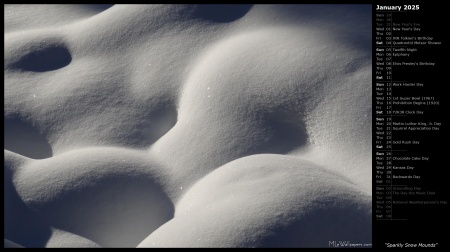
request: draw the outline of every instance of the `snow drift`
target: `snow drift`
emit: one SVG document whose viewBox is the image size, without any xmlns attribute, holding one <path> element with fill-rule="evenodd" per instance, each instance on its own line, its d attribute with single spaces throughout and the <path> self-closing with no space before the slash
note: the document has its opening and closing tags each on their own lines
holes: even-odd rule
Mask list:
<svg viewBox="0 0 450 252">
<path fill-rule="evenodd" d="M 5 5 L 4 170 L 5 247 L 328 247 L 329 241 L 344 240 L 359 244 L 371 244 L 371 5 L 21 5 Z"/>
</svg>

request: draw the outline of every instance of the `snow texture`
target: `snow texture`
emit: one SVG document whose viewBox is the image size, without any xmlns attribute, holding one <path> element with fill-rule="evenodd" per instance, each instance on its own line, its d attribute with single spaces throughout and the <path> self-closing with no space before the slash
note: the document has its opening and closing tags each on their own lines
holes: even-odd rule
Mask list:
<svg viewBox="0 0 450 252">
<path fill-rule="evenodd" d="M 328 247 L 329 241 L 347 241 L 360 244 L 371 243 L 371 5 L 5 5 L 4 168 L 4 247 Z"/>
</svg>

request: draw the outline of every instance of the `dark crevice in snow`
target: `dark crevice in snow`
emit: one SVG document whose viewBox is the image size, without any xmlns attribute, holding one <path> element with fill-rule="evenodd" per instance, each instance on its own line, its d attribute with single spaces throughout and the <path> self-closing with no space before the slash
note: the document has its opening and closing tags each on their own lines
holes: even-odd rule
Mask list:
<svg viewBox="0 0 450 252">
<path fill-rule="evenodd" d="M 253 4 L 237 4 L 239 5 L 233 4 L 199 4 L 196 8 L 193 14 L 197 17 L 210 21 L 223 23 L 232 22 L 246 15 L 248 11 L 252 8 Z"/>
<path fill-rule="evenodd" d="M 22 200 L 18 194 L 12 182 L 12 174 L 10 169 L 5 168 L 4 171 L 4 238 L 19 244 L 25 247 L 45 247 L 46 244 L 51 235 L 51 228 L 43 222 L 38 217 Z"/>
<path fill-rule="evenodd" d="M 41 72 L 53 71 L 64 67 L 70 64 L 72 60 L 72 56 L 66 47 L 61 45 L 53 45 L 42 48 L 38 48 L 31 51 L 22 56 L 18 61 L 13 64 L 12 68 L 24 71 Z"/>
<path fill-rule="evenodd" d="M 277 154 L 285 154 L 295 149 L 305 147 L 308 143 L 309 136 L 307 132 L 305 123 L 303 117 L 304 112 L 291 106 L 286 105 L 278 107 L 272 111 L 262 111 L 258 116 L 263 129 L 267 131 L 263 133 L 268 136 L 257 143 L 245 154 L 250 155 L 266 153 Z"/>
<path fill-rule="evenodd" d="M 163 104 L 165 105 L 157 106 L 151 110 L 145 121 L 137 126 L 137 135 L 131 139 L 136 139 L 140 141 L 140 143 L 135 143 L 144 147 L 147 147 L 154 143 L 162 137 L 174 127 L 177 122 L 178 112 L 176 106 L 173 104 Z"/>
<path fill-rule="evenodd" d="M 102 12 L 114 6 L 114 4 L 89 4 L 84 6 L 87 6 L 85 7 L 96 12 Z"/>
<path fill-rule="evenodd" d="M 17 116 L 6 118 L 4 120 L 4 149 L 8 150 L 26 157 L 36 159 L 43 159 L 51 157 L 53 154 L 52 148 L 45 137 L 30 123 Z"/>
<path fill-rule="evenodd" d="M 270 153 L 279 154 L 285 154 L 295 149 L 307 145 L 308 136 L 303 118 L 294 114 L 292 115 L 288 115 L 281 112 L 273 116 L 271 120 L 267 122 L 269 128 L 272 129 L 273 135 L 273 140 L 266 146 L 264 146 L 267 151 L 270 151 Z"/>
</svg>

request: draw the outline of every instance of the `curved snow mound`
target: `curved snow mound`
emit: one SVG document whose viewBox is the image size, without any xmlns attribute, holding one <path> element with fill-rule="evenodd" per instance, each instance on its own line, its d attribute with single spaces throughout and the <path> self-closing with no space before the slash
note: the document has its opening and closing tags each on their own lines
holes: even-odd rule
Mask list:
<svg viewBox="0 0 450 252">
<path fill-rule="evenodd" d="M 273 155 L 265 154 L 251 156 L 233 161 L 215 170 L 195 184 L 178 203 L 175 217 L 144 240 L 139 246 L 144 247 L 292 247 L 328 247 L 328 242 L 343 239 L 362 244 L 371 242 L 371 196 L 363 193 L 345 178 L 302 159 L 283 155 Z"/>
<path fill-rule="evenodd" d="M 112 247 L 134 247 L 145 237 L 174 216 L 174 207 L 171 201 L 164 192 L 160 184 L 159 170 L 163 170 L 161 165 L 144 158 L 133 152 L 122 149 L 108 148 L 91 148 L 68 152 L 49 159 L 32 162 L 24 166 L 14 174 L 15 189 L 25 205 L 32 210 L 36 217 L 48 225 L 89 239 L 101 246 Z M 27 236 L 31 236 L 39 230 L 30 230 Z"/>
<path fill-rule="evenodd" d="M 109 4 L 76 5 L 72 5 L 68 4 L 67 5 L 45 4 L 32 5 L 20 4 L 8 4 L 4 6 L 5 24 L 5 31 L 8 32 L 32 29 L 46 28 L 56 26 L 66 25 L 81 19 L 87 18 L 100 13 L 113 6 Z"/>
<path fill-rule="evenodd" d="M 120 247 L 151 246 L 178 247 L 328 247 L 327 240 L 342 240 L 370 244 L 371 146 L 371 5 L 44 5 L 5 5 L 4 114 L 4 194 L 5 246 L 44 247 Z"/>
</svg>

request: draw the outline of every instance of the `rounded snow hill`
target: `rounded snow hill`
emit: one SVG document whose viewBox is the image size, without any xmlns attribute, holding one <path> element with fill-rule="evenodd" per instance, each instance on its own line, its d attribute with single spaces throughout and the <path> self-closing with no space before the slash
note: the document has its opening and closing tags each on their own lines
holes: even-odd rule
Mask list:
<svg viewBox="0 0 450 252">
<path fill-rule="evenodd" d="M 146 238 L 138 247 L 327 247 L 329 241 L 344 240 L 362 244 L 371 242 L 371 196 L 362 192 L 349 180 L 301 158 L 270 154 L 263 154 L 237 159 L 215 170 L 196 183 L 177 204 L 175 217 Z"/>
<path fill-rule="evenodd" d="M 97 244 L 104 247 L 135 247 L 138 243 L 161 225 L 172 218 L 174 213 L 174 207 L 172 202 L 165 193 L 161 185 L 163 177 L 161 174 L 163 170 L 162 166 L 137 152 L 125 149 L 105 148 L 89 148 L 72 151 L 47 159 L 36 161 L 27 160 L 26 164 L 12 172 L 14 187 L 10 186 L 5 190 L 5 218 L 17 218 L 15 223 L 9 223 L 8 230 L 29 224 L 32 228 L 23 231 L 22 236 L 17 241 L 21 244 L 31 246 L 37 245 L 33 240 L 39 231 L 50 227 L 59 229 L 66 232 L 53 232 L 47 246 L 76 246 L 85 244 L 84 240 L 88 239 L 93 242 L 87 244 Z M 23 209 L 24 216 L 17 216 L 18 209 Z M 31 223 L 38 219 L 40 225 Z"/>
</svg>

